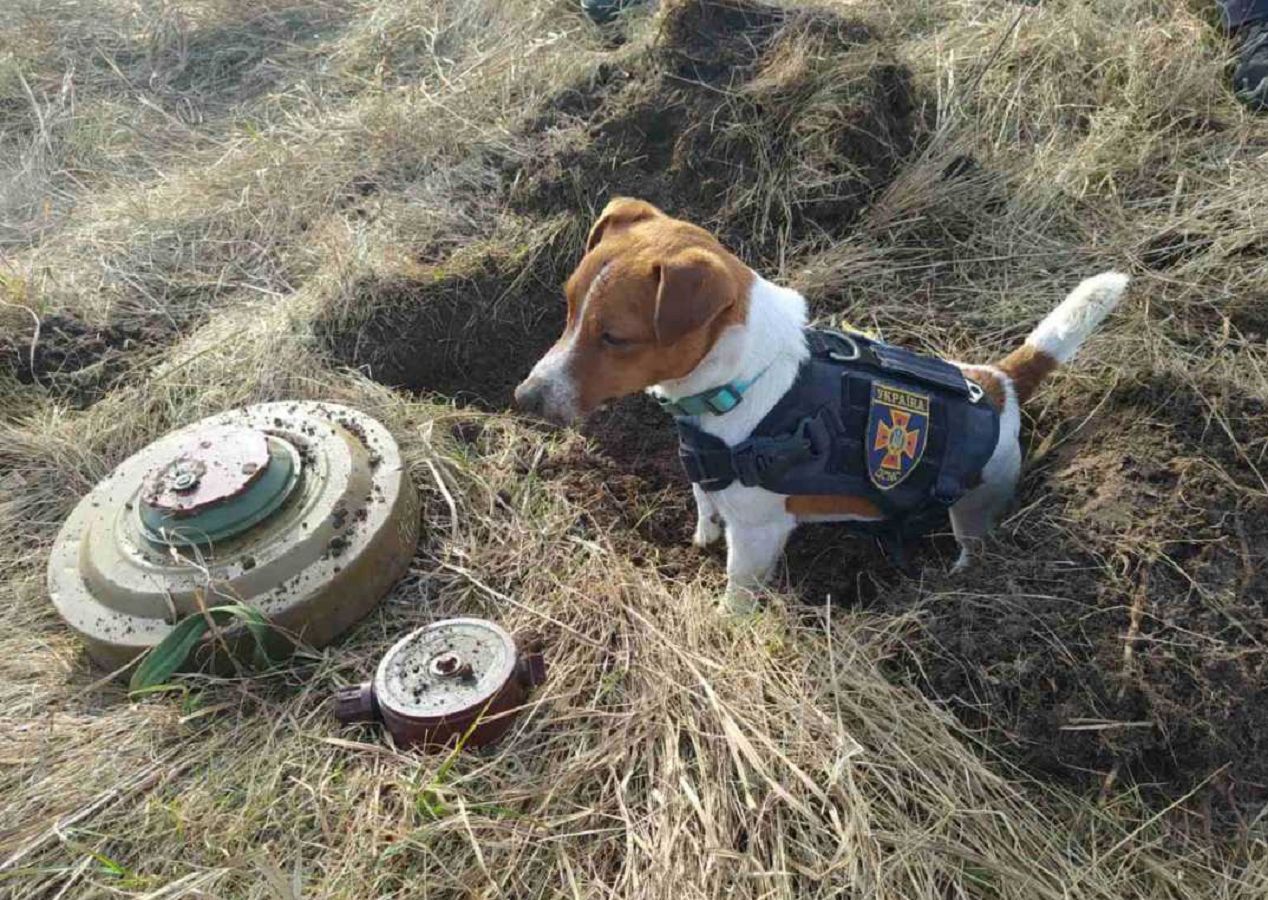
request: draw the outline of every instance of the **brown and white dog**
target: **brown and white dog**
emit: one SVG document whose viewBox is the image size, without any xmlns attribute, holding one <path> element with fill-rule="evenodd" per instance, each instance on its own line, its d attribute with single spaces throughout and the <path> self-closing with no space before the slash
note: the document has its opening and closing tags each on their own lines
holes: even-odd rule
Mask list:
<svg viewBox="0 0 1268 900">
<path fill-rule="evenodd" d="M 566 284 L 567 320 L 563 334 L 514 393 L 521 409 L 563 425 L 586 416 L 605 402 L 643 390 L 675 400 L 723 385 L 757 379 L 733 411 L 701 417 L 693 424 L 734 446 L 745 439 L 790 387 L 809 352 L 804 335 L 807 315 L 806 300 L 797 292 L 774 285 L 750 269 L 705 230 L 670 217 L 646 202 L 624 198 L 611 201 L 590 231 L 584 257 Z M 961 551 L 955 570 L 966 567 L 972 543 L 988 532 L 1013 495 L 1021 467 L 1020 408 L 1044 377 L 1069 359 L 1119 301 L 1129 280 L 1123 273 L 1107 272 L 1085 280 L 1033 331 L 1022 346 L 993 365 L 955 364 L 985 391 L 1000 413 L 998 444 L 981 474 L 982 483 L 956 502 L 949 514 Z M 703 547 L 727 533 L 728 598 L 733 608 L 744 608 L 775 565 L 791 532 L 801 522 L 877 520 L 883 516 L 867 498 L 843 496 L 787 496 L 735 483 L 710 494 L 693 485 L 699 515 L 693 541 Z"/>
</svg>

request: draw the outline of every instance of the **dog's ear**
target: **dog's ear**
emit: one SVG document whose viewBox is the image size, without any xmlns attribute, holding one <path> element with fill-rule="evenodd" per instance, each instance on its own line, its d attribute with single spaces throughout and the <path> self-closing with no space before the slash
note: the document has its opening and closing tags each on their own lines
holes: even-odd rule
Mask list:
<svg viewBox="0 0 1268 900">
<path fill-rule="evenodd" d="M 590 230 L 586 246 L 586 253 L 590 252 L 602 239 L 606 233 L 615 228 L 627 227 L 635 223 L 664 215 L 661 211 L 651 204 L 644 201 L 629 198 L 619 197 L 609 202 Z"/>
<path fill-rule="evenodd" d="M 653 267 L 659 282 L 653 322 L 657 342 L 662 345 L 674 343 L 686 335 L 707 325 L 736 303 L 739 298 L 739 287 L 730 271 L 716 255 L 702 249 L 688 249 Z"/>
</svg>

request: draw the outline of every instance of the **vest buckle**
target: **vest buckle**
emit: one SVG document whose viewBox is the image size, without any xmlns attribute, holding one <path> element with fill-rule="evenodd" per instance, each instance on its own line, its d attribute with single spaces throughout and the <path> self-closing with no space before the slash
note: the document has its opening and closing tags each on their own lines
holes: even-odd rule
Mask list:
<svg viewBox="0 0 1268 900">
<path fill-rule="evenodd" d="M 705 406 L 715 415 L 723 415 L 738 406 L 743 401 L 743 394 L 730 384 L 724 384 L 702 399 Z"/>
<path fill-rule="evenodd" d="M 803 419 L 792 433 L 774 437 L 762 436 L 752 437 L 735 446 L 732 451 L 732 464 L 739 482 L 748 487 L 762 486 L 777 481 L 791 468 L 816 458 L 829 447 L 827 428 L 822 421 L 821 413 Z"/>
<path fill-rule="evenodd" d="M 860 359 L 862 354 L 858 342 L 852 337 L 838 329 L 820 329 L 821 333 L 830 337 L 831 341 L 826 350 L 827 358 L 837 363 L 849 363 Z M 846 353 L 830 345 L 832 344 L 845 345 Z"/>
</svg>

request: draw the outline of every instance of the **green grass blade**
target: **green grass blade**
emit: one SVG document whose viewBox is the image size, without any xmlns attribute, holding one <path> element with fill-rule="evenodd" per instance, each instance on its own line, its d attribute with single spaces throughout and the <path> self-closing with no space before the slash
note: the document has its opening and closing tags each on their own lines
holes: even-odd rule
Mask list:
<svg viewBox="0 0 1268 900">
<path fill-rule="evenodd" d="M 129 688 L 131 692 L 149 689 L 165 683 L 185 661 L 194 647 L 208 629 L 208 622 L 203 615 L 192 615 L 179 622 L 168 635 L 148 652 L 131 677 Z"/>
<path fill-rule="evenodd" d="M 208 630 L 208 615 L 220 627 L 235 619 L 239 619 L 250 632 L 254 640 L 253 656 L 256 667 L 263 670 L 275 664 L 267 649 L 267 640 L 271 625 L 259 610 L 242 604 L 226 604 L 208 609 L 206 615 L 192 615 L 179 622 L 166 637 L 150 650 L 132 676 L 129 688 L 131 693 L 146 692 L 162 685 L 183 665 L 198 642 Z"/>
</svg>

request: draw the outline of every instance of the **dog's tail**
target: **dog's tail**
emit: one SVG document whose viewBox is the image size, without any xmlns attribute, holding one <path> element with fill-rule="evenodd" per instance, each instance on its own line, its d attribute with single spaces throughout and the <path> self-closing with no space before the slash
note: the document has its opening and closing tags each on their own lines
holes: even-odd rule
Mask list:
<svg viewBox="0 0 1268 900">
<path fill-rule="evenodd" d="M 1118 272 L 1105 272 L 1082 281 L 1031 333 L 1022 346 L 997 363 L 997 367 L 1012 379 L 1019 402 L 1026 402 L 1043 379 L 1060 365 L 1068 362 L 1109 313 L 1119 304 L 1129 281 L 1129 276 Z"/>
</svg>

